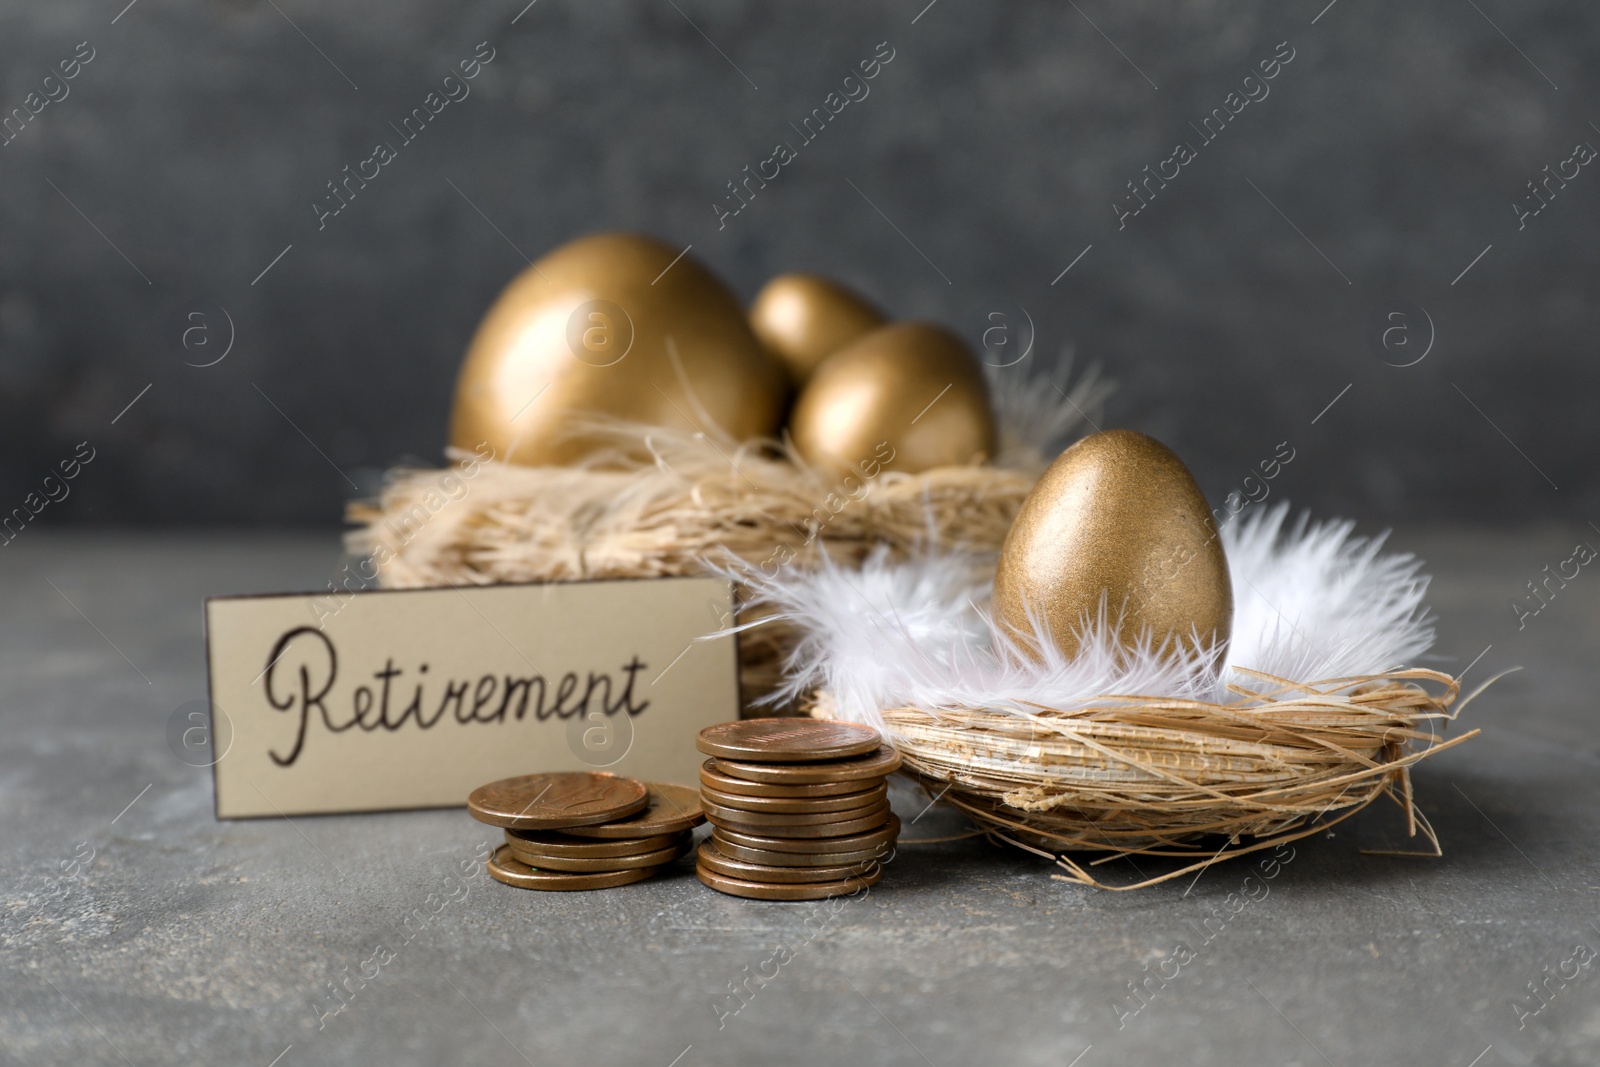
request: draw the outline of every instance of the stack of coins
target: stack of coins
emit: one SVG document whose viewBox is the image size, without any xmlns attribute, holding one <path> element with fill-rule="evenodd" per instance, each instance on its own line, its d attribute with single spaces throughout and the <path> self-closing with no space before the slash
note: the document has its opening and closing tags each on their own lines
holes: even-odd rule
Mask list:
<svg viewBox="0 0 1600 1067">
<path fill-rule="evenodd" d="M 502 883 L 527 889 L 560 891 L 608 888 L 646 880 L 692 850 L 692 829 L 705 820 L 697 791 L 684 786 L 646 783 L 602 772 L 573 772 L 529 775 L 497 781 L 476 789 L 467 800 L 472 816 L 482 822 L 504 828 L 506 841 L 487 861 L 488 874 Z"/>
<path fill-rule="evenodd" d="M 853 893 L 880 880 L 900 826 L 889 808 L 886 777 L 900 765 L 900 755 L 868 727 L 850 723 L 802 719 L 765 719 L 725 723 L 702 730 L 696 742 L 700 751 L 712 757 L 701 766 L 701 801 L 713 833 L 697 852 L 697 874 L 702 882 L 729 895 L 768 900 L 813 900 Z"/>
</svg>

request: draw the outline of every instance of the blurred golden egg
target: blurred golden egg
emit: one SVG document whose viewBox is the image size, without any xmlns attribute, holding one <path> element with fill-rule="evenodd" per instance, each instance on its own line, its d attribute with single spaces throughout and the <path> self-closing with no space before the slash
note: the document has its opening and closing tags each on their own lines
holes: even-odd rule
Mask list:
<svg viewBox="0 0 1600 1067">
<path fill-rule="evenodd" d="M 1151 437 L 1129 430 L 1112 430 L 1085 437 L 1062 453 L 1046 471 L 1025 500 L 1003 546 L 993 587 L 996 620 L 1022 636 L 1034 633 L 1028 609 L 1047 622 L 1053 643 L 1070 659 L 1076 652 L 1084 622 L 1097 616 L 1103 596 L 1112 622 L 1122 612 L 1121 644 L 1130 647 L 1148 630 L 1157 649 L 1174 640 L 1189 648 L 1196 633 L 1203 646 L 1229 639 L 1234 603 L 1228 566 L 1207 501 L 1186 466 L 1171 450 Z"/>
<path fill-rule="evenodd" d="M 612 232 L 584 237 L 559 247 L 518 275 L 500 295 L 478 328 L 459 374 L 450 434 L 451 445 L 471 450 L 486 442 L 500 459 L 527 465 L 565 464 L 592 451 L 595 442 L 572 431 L 585 416 L 604 415 L 656 425 L 720 430 L 737 439 L 776 435 L 789 389 L 783 367 L 756 341 L 737 298 L 697 260 L 648 237 Z"/>
<path fill-rule="evenodd" d="M 884 317 L 861 297 L 828 278 L 813 274 L 791 273 L 772 278 L 757 295 L 750 311 L 750 323 L 757 337 L 784 363 L 794 381 L 803 384 L 826 357 L 884 323 Z"/>
<path fill-rule="evenodd" d="M 965 344 L 948 330 L 932 324 L 909 322 L 886 325 L 857 339 L 819 364 L 798 397 L 788 425 L 795 449 L 807 462 L 844 473 L 874 460 L 885 469 L 914 473 L 936 467 L 980 463 L 994 456 L 996 437 L 987 384 L 980 365 Z"/>
</svg>

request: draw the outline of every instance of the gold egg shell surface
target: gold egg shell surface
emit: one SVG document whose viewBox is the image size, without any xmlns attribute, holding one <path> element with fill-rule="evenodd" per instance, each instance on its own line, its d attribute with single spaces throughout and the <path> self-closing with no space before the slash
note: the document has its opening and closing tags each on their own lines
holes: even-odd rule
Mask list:
<svg viewBox="0 0 1600 1067">
<path fill-rule="evenodd" d="M 795 383 L 804 383 L 823 360 L 852 341 L 884 324 L 884 317 L 864 299 L 833 280 L 815 274 L 789 273 L 772 278 L 757 295 L 748 316 L 755 335 L 786 366 Z"/>
<path fill-rule="evenodd" d="M 1103 595 L 1111 621 L 1123 612 L 1119 641 L 1128 648 L 1147 630 L 1158 649 L 1176 641 L 1189 648 L 1196 632 L 1204 645 L 1229 639 L 1234 602 L 1228 566 L 1211 512 L 1190 471 L 1171 450 L 1151 437 L 1125 429 L 1087 436 L 1066 450 L 1052 463 L 1025 500 L 1002 548 L 994 588 L 994 618 L 1017 635 L 1033 635 L 1028 609 L 1047 622 L 1053 643 L 1070 659 L 1076 654 L 1085 620 L 1097 617 Z"/>
<path fill-rule="evenodd" d="M 789 388 L 783 368 L 758 343 L 735 296 L 697 260 L 643 235 L 613 233 L 586 236 L 555 249 L 515 278 L 488 311 L 471 344 L 458 379 L 450 436 L 451 445 L 471 451 L 486 442 L 500 459 L 529 466 L 573 463 L 594 449 L 595 442 L 573 431 L 583 418 L 599 415 L 703 431 L 717 428 L 738 440 L 776 435 Z M 669 352 L 669 337 L 677 354 L 677 366 Z"/>
<path fill-rule="evenodd" d="M 795 449 L 805 461 L 838 472 L 848 472 L 873 459 L 890 470 L 916 473 L 936 467 L 980 463 L 994 455 L 996 435 L 988 388 L 980 364 L 961 340 L 945 328 L 925 323 L 908 322 L 888 325 L 863 336 L 822 362 L 801 392 L 790 418 L 789 429 Z"/>
</svg>

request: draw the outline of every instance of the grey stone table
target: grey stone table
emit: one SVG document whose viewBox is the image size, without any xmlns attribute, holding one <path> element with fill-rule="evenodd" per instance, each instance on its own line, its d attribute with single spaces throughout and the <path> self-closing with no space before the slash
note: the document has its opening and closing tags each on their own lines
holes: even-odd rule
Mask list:
<svg viewBox="0 0 1600 1067">
<path fill-rule="evenodd" d="M 1393 543 L 1430 559 L 1441 638 L 1429 665 L 1467 673 L 1468 685 L 1520 663 L 1465 714 L 1483 735 L 1417 770 L 1419 803 L 1444 840 L 1442 860 L 1363 856 L 1361 848 L 1405 847 L 1397 809 L 1374 807 L 1327 836 L 1301 842 L 1241 911 L 1227 905 L 1253 867 L 1224 865 L 1188 882 L 1132 893 L 1094 891 L 1053 879 L 1048 863 L 975 840 L 903 845 L 880 888 L 844 906 L 744 902 L 704 889 L 689 871 L 608 893 L 538 896 L 459 873 L 487 835 L 461 811 L 217 823 L 208 773 L 174 758 L 164 732 L 173 709 L 204 695 L 200 601 L 207 594 L 317 589 L 337 566 L 337 537 L 66 536 L 30 529 L 0 555 L 0 1059 L 7 1063 L 252 1064 L 412 1063 L 673 1065 L 823 1063 L 1109 1065 L 1595 1064 L 1600 1061 L 1600 874 L 1595 865 L 1600 793 L 1593 698 L 1600 684 L 1600 578 L 1582 573 L 1521 629 L 1509 603 L 1593 530 L 1548 528 L 1511 532 L 1402 530 Z M 958 835 L 961 823 L 937 809 L 908 826 L 908 839 Z M 907 791 L 895 803 L 909 825 L 923 802 Z M 1175 975 L 1167 962 L 1181 941 L 1194 953 Z"/>
</svg>

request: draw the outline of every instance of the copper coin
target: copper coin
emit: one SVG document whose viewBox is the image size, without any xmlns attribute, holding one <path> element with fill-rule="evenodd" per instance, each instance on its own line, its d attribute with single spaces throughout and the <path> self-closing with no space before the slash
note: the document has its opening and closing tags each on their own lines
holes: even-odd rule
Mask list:
<svg viewBox="0 0 1600 1067">
<path fill-rule="evenodd" d="M 726 775 L 751 781 L 785 785 L 825 783 L 882 778 L 897 769 L 902 761 L 898 751 L 887 745 L 882 745 L 866 756 L 843 760 L 803 764 L 784 764 L 755 762 L 718 758 L 713 761 L 716 770 Z"/>
<path fill-rule="evenodd" d="M 474 818 L 491 825 L 521 829 L 560 829 L 618 819 L 642 810 L 648 802 L 648 791 L 643 783 L 604 772 L 561 772 L 530 775 L 501 780 L 479 787 L 468 797 L 468 807 Z"/>
<path fill-rule="evenodd" d="M 803 812 L 756 812 L 724 807 L 709 800 L 705 802 L 706 815 L 717 824 L 732 823 L 752 827 L 770 827 L 775 830 L 799 827 L 829 825 L 852 822 L 877 815 L 881 818 L 887 814 L 888 802 L 881 797 L 874 801 L 843 811 Z"/>
<path fill-rule="evenodd" d="M 859 724 L 829 720 L 790 718 L 771 718 L 735 721 L 711 726 L 700 731 L 696 743 L 700 751 L 714 757 L 762 762 L 827 761 L 871 753 L 882 745 L 877 730 Z"/>
<path fill-rule="evenodd" d="M 693 843 L 685 840 L 653 851 L 628 855 L 598 858 L 581 858 L 566 856 L 545 855 L 523 849 L 514 844 L 507 845 L 515 859 L 537 870 L 567 872 L 607 872 L 649 867 L 654 868 L 673 862 L 692 851 Z"/>
<path fill-rule="evenodd" d="M 836 881 L 867 876 L 872 870 L 871 861 L 856 865 L 814 866 L 806 867 L 761 865 L 725 856 L 714 842 L 708 841 L 701 845 L 697 853 L 698 866 L 727 877 L 766 884 L 799 884 Z"/>
<path fill-rule="evenodd" d="M 712 838 L 721 854 L 731 859 L 771 867 L 805 867 L 809 866 L 848 867 L 887 862 L 894 852 L 892 841 L 884 841 L 870 848 L 847 852 L 829 853 L 813 853 L 783 852 L 749 848 L 729 840 L 719 831 L 713 830 Z"/>
<path fill-rule="evenodd" d="M 900 818 L 891 814 L 886 824 L 870 831 L 849 836 L 827 839 L 810 839 L 765 833 L 755 834 L 718 826 L 713 834 L 717 839 L 748 848 L 769 851 L 812 854 L 853 852 L 873 848 L 883 843 L 894 841 L 900 828 Z"/>
<path fill-rule="evenodd" d="M 722 793 L 753 797 L 797 798 L 825 797 L 859 791 L 873 784 L 869 779 L 849 780 L 783 785 L 751 781 L 730 776 L 716 769 L 717 760 L 709 759 L 701 766 L 700 779 L 702 789 L 710 789 Z"/>
<path fill-rule="evenodd" d="M 645 880 L 658 872 L 659 868 L 640 868 L 599 873 L 577 874 L 536 870 L 518 860 L 511 854 L 508 846 L 502 846 L 486 863 L 487 871 L 492 878 L 505 884 L 521 888 L 551 891 L 565 891 L 599 889 L 624 885 Z"/>
<path fill-rule="evenodd" d="M 753 812 L 807 813 L 841 811 L 873 806 L 887 798 L 887 783 L 880 783 L 872 788 L 834 796 L 814 797 L 764 797 L 727 793 L 702 785 L 702 796 L 705 801 L 719 808 Z"/>
<path fill-rule="evenodd" d="M 874 831 L 884 826 L 891 815 L 889 806 L 884 804 L 870 815 L 844 822 L 835 822 L 810 825 L 784 825 L 754 824 L 729 820 L 716 816 L 709 818 L 715 827 L 747 836 L 768 836 L 798 839 L 820 839 L 846 837 Z"/>
<path fill-rule="evenodd" d="M 686 832 L 663 834 L 641 839 L 592 840 L 552 831 L 520 831 L 506 830 L 505 835 L 506 843 L 518 852 L 551 856 L 562 856 L 577 859 L 594 859 L 638 854 L 680 844 L 687 838 Z"/>
<path fill-rule="evenodd" d="M 780 884 L 762 883 L 724 876 L 702 865 L 697 865 L 696 874 L 703 883 L 726 894 L 752 899 L 793 901 L 823 899 L 855 893 L 880 881 L 883 875 L 882 867 L 869 875 L 836 881 L 807 884 Z"/>
<path fill-rule="evenodd" d="M 705 821 L 698 789 L 670 783 L 645 783 L 649 794 L 646 808 L 630 817 L 607 821 L 602 824 L 567 828 L 567 832 L 575 836 L 606 839 L 639 838 L 691 829 Z"/>
</svg>

